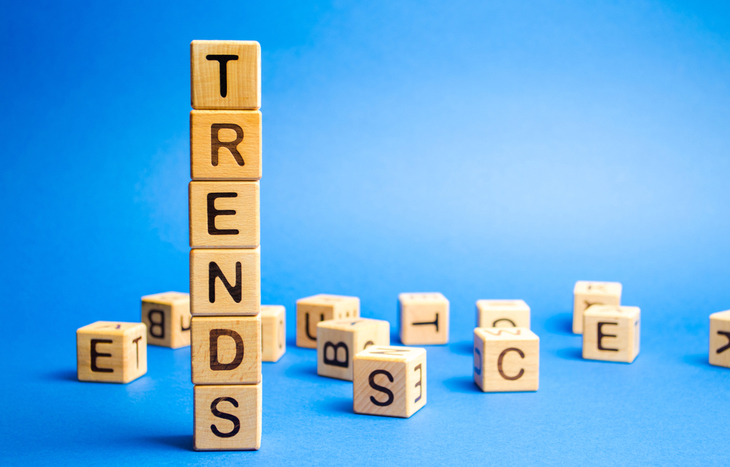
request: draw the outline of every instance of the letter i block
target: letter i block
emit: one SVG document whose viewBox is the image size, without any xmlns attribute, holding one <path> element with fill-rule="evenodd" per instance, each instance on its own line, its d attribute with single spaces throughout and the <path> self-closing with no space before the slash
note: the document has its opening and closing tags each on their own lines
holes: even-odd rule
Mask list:
<svg viewBox="0 0 730 467">
<path fill-rule="evenodd" d="M 632 363 L 640 351 L 640 308 L 631 306 L 591 305 L 583 315 L 584 324 L 583 335 L 583 359 L 589 359 Z"/>
<path fill-rule="evenodd" d="M 192 323 L 191 362 L 193 384 L 254 384 L 261 381 L 261 321 L 259 316 L 220 317 L 193 316 Z"/>
<path fill-rule="evenodd" d="M 260 270 L 260 249 L 192 249 L 190 255 L 190 292 L 191 310 L 193 315 L 214 315 L 218 316 L 235 315 L 257 315 L 260 311 L 260 295 L 261 291 Z"/>
<path fill-rule="evenodd" d="M 113 322 L 99 321 L 77 329 L 77 372 L 79 381 L 127 383 L 136 379 L 145 374 L 147 370 L 147 327 L 142 323 Z"/>
<path fill-rule="evenodd" d="M 194 449 L 199 451 L 204 450 L 258 450 L 261 444 L 262 412 L 262 383 L 248 385 L 194 385 Z"/>
<path fill-rule="evenodd" d="M 276 362 L 283 356 L 286 351 L 286 318 L 285 307 L 280 305 L 262 305 L 260 315 L 262 328 L 261 335 L 262 360 L 268 362 Z"/>
<path fill-rule="evenodd" d="M 259 246 L 260 240 L 260 219 L 259 182 L 229 181 L 194 181 L 189 184 L 189 222 L 190 244 L 192 248 L 205 247 L 255 248 Z"/>
<path fill-rule="evenodd" d="M 448 343 L 449 337 L 449 302 L 441 293 L 401 293 L 399 297 L 399 309 L 400 339 L 403 344 L 410 345 L 435 345 Z"/>
<path fill-rule="evenodd" d="M 257 110 L 261 105 L 261 54 L 259 42 L 253 41 L 208 41 L 196 40 L 191 42 L 191 101 L 193 109 L 224 109 Z"/>
<path fill-rule="evenodd" d="M 385 346 L 390 346 L 390 326 L 387 321 L 373 319 L 358 318 L 354 319 L 334 320 L 320 322 L 317 326 L 317 375 L 353 381 L 353 359 L 355 354 L 372 345 Z"/>
<path fill-rule="evenodd" d="M 713 365 L 721 366 L 730 368 L 730 339 L 730 310 L 726 311 L 714 313 L 710 315 L 709 363 Z"/>
<path fill-rule="evenodd" d="M 492 328 L 499 327 L 517 327 L 530 328 L 530 308 L 524 300 L 479 300 L 476 302 L 477 312 L 477 328 L 488 327 Z"/>
<path fill-rule="evenodd" d="M 622 286 L 619 282 L 599 282 L 577 281 L 574 288 L 573 325 L 573 332 L 580 335 L 583 331 L 583 315 L 586 309 L 593 305 L 612 305 L 616 306 L 620 305 Z"/>
<path fill-rule="evenodd" d="M 345 296 L 322 294 L 304 298 L 297 300 L 297 327 L 296 344 L 298 347 L 311 348 L 317 348 L 317 324 L 321 321 L 336 319 L 353 318 L 359 317 L 360 311 L 360 301 L 358 297 Z"/>
<path fill-rule="evenodd" d="M 141 312 L 141 320 L 147 327 L 147 340 L 148 344 L 163 346 L 175 349 L 190 345 L 190 322 L 191 318 L 189 294 L 177 292 L 166 292 L 142 297 Z"/>
<path fill-rule="evenodd" d="M 426 350 L 421 348 L 386 346 L 371 346 L 354 356 L 353 407 L 356 413 L 408 418 L 423 407 L 427 400 Z"/>
<path fill-rule="evenodd" d="M 474 333 L 474 379 L 477 385 L 485 392 L 537 391 L 539 386 L 539 337 L 527 328 L 511 328 L 507 329 L 489 328 L 475 328 Z"/>
</svg>

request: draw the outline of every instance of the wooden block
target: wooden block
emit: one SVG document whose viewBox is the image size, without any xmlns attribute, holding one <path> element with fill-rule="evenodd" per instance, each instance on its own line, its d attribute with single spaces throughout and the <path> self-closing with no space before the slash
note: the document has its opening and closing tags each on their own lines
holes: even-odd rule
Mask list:
<svg viewBox="0 0 730 467">
<path fill-rule="evenodd" d="M 262 339 L 262 360 L 268 362 L 276 362 L 283 356 L 286 351 L 286 316 L 285 307 L 280 305 L 262 305 L 260 314 L 262 329 L 261 333 Z"/>
<path fill-rule="evenodd" d="M 257 315 L 260 310 L 260 294 L 261 290 L 260 271 L 260 249 L 192 249 L 190 255 L 190 271 L 191 311 L 193 316 L 200 315 Z"/>
<path fill-rule="evenodd" d="M 448 343 L 449 337 L 449 301 L 440 293 L 401 293 L 399 297 L 399 307 L 400 341 L 406 345 L 435 345 Z"/>
<path fill-rule="evenodd" d="M 730 368 L 730 339 L 730 310 L 726 311 L 710 314 L 709 364 L 721 366 Z"/>
<path fill-rule="evenodd" d="M 262 135 L 261 113 L 257 111 L 215 111 L 193 110 L 190 114 L 191 179 L 196 180 L 259 180 L 262 175 L 262 151 L 261 147 Z"/>
<path fill-rule="evenodd" d="M 640 308 L 631 306 L 591 305 L 583 315 L 584 324 L 583 341 L 583 359 L 589 359 L 632 363 L 640 351 Z"/>
<path fill-rule="evenodd" d="M 190 322 L 191 318 L 189 294 L 177 292 L 166 292 L 142 297 L 141 310 L 141 321 L 147 326 L 147 344 L 169 347 L 175 349 L 190 345 Z"/>
<path fill-rule="evenodd" d="M 477 312 L 477 328 L 488 327 L 521 327 L 530 329 L 530 308 L 524 300 L 479 300 L 476 302 Z"/>
<path fill-rule="evenodd" d="M 426 350 L 421 348 L 388 346 L 371 346 L 357 354 L 354 358 L 353 405 L 355 413 L 407 418 L 411 416 L 426 404 L 427 396 Z"/>
<path fill-rule="evenodd" d="M 194 385 L 194 449 L 199 451 L 210 450 L 258 450 L 261 444 L 262 418 L 262 383 L 248 385 Z"/>
<path fill-rule="evenodd" d="M 372 345 L 385 346 L 390 346 L 390 326 L 388 322 L 383 320 L 360 318 L 322 321 L 317 324 L 317 375 L 353 381 L 353 359 L 355 354 Z"/>
<path fill-rule="evenodd" d="M 206 247 L 253 248 L 260 246 L 260 226 L 259 182 L 225 181 L 194 181 L 189 184 L 189 212 L 190 244 L 191 248 Z"/>
<path fill-rule="evenodd" d="M 193 384 L 254 384 L 261 381 L 261 320 L 258 316 L 226 316 L 222 317 L 196 316 L 192 318 L 191 365 L 192 380 Z"/>
<path fill-rule="evenodd" d="M 595 304 L 612 305 L 619 306 L 620 302 L 622 290 L 622 285 L 617 282 L 603 282 L 577 281 L 574 288 L 573 327 L 573 332 L 580 335 L 583 331 L 583 314 L 588 307 Z"/>
<path fill-rule="evenodd" d="M 80 328 L 76 331 L 77 341 L 77 372 L 79 381 L 127 383 L 136 379 L 145 374 L 147 370 L 147 330 L 145 325 L 141 323 L 98 321 Z"/>
<path fill-rule="evenodd" d="M 353 318 L 359 317 L 360 309 L 360 303 L 359 298 L 355 297 L 323 294 L 319 294 L 297 300 L 297 327 L 296 344 L 298 347 L 311 348 L 317 348 L 317 322 L 334 319 Z"/>
<path fill-rule="evenodd" d="M 517 327 L 508 329 L 494 328 L 475 328 L 474 333 L 474 369 L 473 373 L 476 384 L 485 392 L 500 392 L 537 391 L 539 384 L 539 337 L 527 328 Z"/>
<path fill-rule="evenodd" d="M 259 43 L 255 41 L 208 41 L 196 40 L 191 42 L 191 101 L 193 109 L 224 109 L 257 110 L 261 105 L 261 52 Z"/>
</svg>

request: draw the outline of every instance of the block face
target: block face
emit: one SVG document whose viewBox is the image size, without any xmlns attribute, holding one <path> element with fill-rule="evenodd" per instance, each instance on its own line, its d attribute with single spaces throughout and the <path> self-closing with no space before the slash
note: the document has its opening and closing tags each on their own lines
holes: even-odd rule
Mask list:
<svg viewBox="0 0 730 467">
<path fill-rule="evenodd" d="M 260 249 L 192 249 L 190 255 L 190 264 L 191 278 L 190 291 L 191 311 L 193 316 L 202 315 L 257 315 L 260 310 Z"/>
<path fill-rule="evenodd" d="M 573 332 L 580 335 L 583 331 L 583 315 L 586 309 L 595 304 L 619 306 L 620 304 L 622 289 L 622 284 L 615 282 L 577 281 L 574 288 L 573 325 Z"/>
<path fill-rule="evenodd" d="M 353 360 L 355 354 L 373 345 L 390 346 L 390 326 L 387 321 L 373 319 L 355 318 L 323 321 L 317 324 L 317 375 L 353 381 Z"/>
<path fill-rule="evenodd" d="M 640 351 L 640 311 L 639 307 L 625 306 L 593 305 L 584 312 L 583 358 L 587 359 L 622 362 L 632 363 Z"/>
<path fill-rule="evenodd" d="M 196 40 L 191 43 L 191 104 L 194 109 L 224 109 L 257 110 L 261 105 L 261 54 L 259 42 L 253 41 L 206 41 Z"/>
<path fill-rule="evenodd" d="M 132 323 L 99 321 L 78 329 L 76 333 L 77 337 L 77 373 L 79 381 L 110 382 L 127 383 L 136 379 L 145 374 L 147 370 L 147 327 L 142 323 Z"/>
<path fill-rule="evenodd" d="M 286 351 L 286 316 L 285 307 L 280 305 L 262 305 L 260 314 L 262 327 L 261 336 L 262 360 L 268 362 L 276 362 L 283 356 Z"/>
<path fill-rule="evenodd" d="M 477 314 L 477 328 L 490 327 L 515 327 L 530 328 L 530 308 L 524 300 L 479 300 L 476 302 Z"/>
<path fill-rule="evenodd" d="M 262 175 L 262 126 L 261 113 L 257 111 L 215 111 L 193 110 L 190 114 L 191 179 L 196 180 L 259 180 Z"/>
<path fill-rule="evenodd" d="M 193 249 L 197 247 L 240 248 L 254 248 L 259 246 L 260 240 L 260 213 L 259 182 L 231 181 L 194 181 L 189 184 L 189 213 L 190 245 Z"/>
<path fill-rule="evenodd" d="M 410 345 L 436 345 L 449 343 L 449 302 L 441 293 L 404 293 L 399 295 L 399 305 L 400 339 L 403 344 Z"/>
<path fill-rule="evenodd" d="M 353 408 L 356 413 L 408 418 L 423 407 L 427 401 L 427 387 L 426 350 L 421 348 L 386 346 L 371 346 L 357 354 L 354 358 Z"/>
<path fill-rule="evenodd" d="M 710 328 L 709 351 L 709 363 L 713 365 L 721 366 L 730 368 L 730 310 L 726 311 L 714 313 L 710 315 Z"/>
<path fill-rule="evenodd" d="M 254 384 L 261 381 L 261 321 L 260 316 L 245 316 L 219 317 L 195 316 L 192 321 L 191 363 L 192 373 L 192 383 L 197 384 Z"/>
<path fill-rule="evenodd" d="M 141 300 L 141 321 L 147 326 L 147 344 L 169 347 L 174 349 L 190 345 L 190 322 L 191 318 L 189 294 L 177 292 L 168 292 L 144 296 Z"/>
<path fill-rule="evenodd" d="M 360 302 L 358 297 L 323 294 L 313 296 L 304 298 L 297 300 L 297 326 L 296 345 L 300 347 L 317 349 L 317 323 L 321 321 L 335 319 L 354 318 L 359 317 L 360 311 Z"/>
<path fill-rule="evenodd" d="M 261 444 L 262 412 L 262 383 L 248 385 L 195 385 L 194 390 L 194 450 L 258 450 Z"/>
<path fill-rule="evenodd" d="M 474 379 L 477 385 L 485 392 L 537 391 L 539 387 L 539 337 L 527 328 L 518 327 L 505 329 L 497 328 L 475 328 L 474 333 Z"/>
</svg>

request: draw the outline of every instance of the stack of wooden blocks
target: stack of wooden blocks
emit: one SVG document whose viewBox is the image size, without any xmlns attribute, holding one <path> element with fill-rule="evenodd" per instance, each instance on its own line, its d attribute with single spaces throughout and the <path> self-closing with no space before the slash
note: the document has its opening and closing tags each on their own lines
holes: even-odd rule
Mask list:
<svg viewBox="0 0 730 467">
<path fill-rule="evenodd" d="M 189 188 L 190 244 L 190 297 L 192 318 L 191 343 L 192 381 L 194 385 L 194 446 L 196 450 L 254 450 L 260 448 L 262 415 L 260 285 L 260 237 L 259 182 L 262 172 L 261 157 L 260 68 L 261 58 L 260 45 L 254 41 L 192 41 L 191 46 L 191 64 L 192 110 L 190 116 L 191 180 Z"/>
</svg>

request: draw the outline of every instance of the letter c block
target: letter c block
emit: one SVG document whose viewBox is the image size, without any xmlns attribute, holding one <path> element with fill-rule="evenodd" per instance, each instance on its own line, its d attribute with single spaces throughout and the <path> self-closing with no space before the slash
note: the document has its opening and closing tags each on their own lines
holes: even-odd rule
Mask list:
<svg viewBox="0 0 730 467">
<path fill-rule="evenodd" d="M 508 328 L 490 328 L 475 328 L 474 333 L 474 369 L 473 373 L 475 382 L 484 392 L 498 392 L 537 391 L 539 386 L 539 337 L 527 328 L 512 327 Z"/>
</svg>

